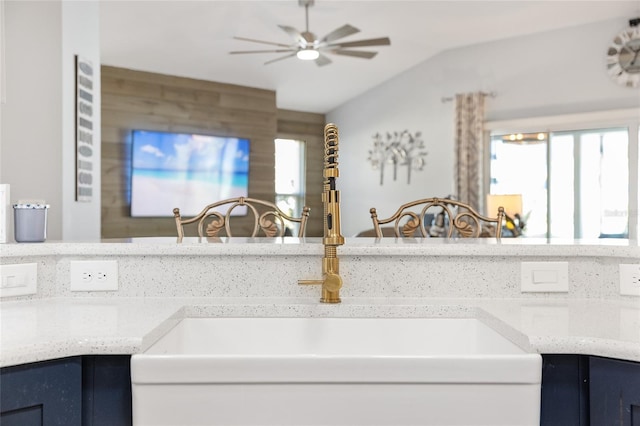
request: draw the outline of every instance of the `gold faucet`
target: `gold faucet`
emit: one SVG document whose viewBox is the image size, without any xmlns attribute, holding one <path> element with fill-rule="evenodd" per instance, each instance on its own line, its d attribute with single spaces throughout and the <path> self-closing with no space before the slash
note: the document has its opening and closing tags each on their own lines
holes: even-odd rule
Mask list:
<svg viewBox="0 0 640 426">
<path fill-rule="evenodd" d="M 340 303 L 340 289 L 342 285 L 342 279 L 339 274 L 339 260 L 337 256 L 337 246 L 344 244 L 344 238 L 341 234 L 340 221 L 340 191 L 336 190 L 336 180 L 339 176 L 338 161 L 338 147 L 339 143 L 338 130 L 335 124 L 329 123 L 324 127 L 324 145 L 323 190 L 322 195 L 324 222 L 324 235 L 323 239 L 324 255 L 322 262 L 322 280 L 299 280 L 300 285 L 322 285 L 322 296 L 320 301 L 324 303 Z"/>
</svg>

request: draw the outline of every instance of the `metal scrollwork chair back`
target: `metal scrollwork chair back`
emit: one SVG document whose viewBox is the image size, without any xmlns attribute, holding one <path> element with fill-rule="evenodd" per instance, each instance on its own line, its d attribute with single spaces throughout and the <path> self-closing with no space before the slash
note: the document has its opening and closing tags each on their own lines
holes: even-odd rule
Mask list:
<svg viewBox="0 0 640 426">
<path fill-rule="evenodd" d="M 301 217 L 293 217 L 286 214 L 272 202 L 253 198 L 237 197 L 214 202 L 208 205 L 197 215 L 188 219 L 182 218 L 178 207 L 173 209 L 179 242 L 184 236 L 184 225 L 197 223 L 198 237 L 210 237 L 214 238 L 222 236 L 232 237 L 231 221 L 234 220 L 230 213 L 239 206 L 246 206 L 248 214 L 252 214 L 254 221 L 250 237 L 282 237 L 286 235 L 287 223 L 299 223 L 297 237 L 304 237 L 310 208 L 304 205 Z"/>
<path fill-rule="evenodd" d="M 505 216 L 503 207 L 499 208 L 497 217 L 488 217 L 480 214 L 468 204 L 456 200 L 445 198 L 425 198 L 403 204 L 391 217 L 384 219 L 378 219 L 376 208 L 371 208 L 370 211 L 376 237 L 380 238 L 384 235 L 380 225 L 392 224 L 396 237 L 422 237 L 469 238 L 492 237 L 500 239 L 502 235 L 502 224 Z M 437 214 L 427 215 L 429 210 L 438 210 Z M 433 217 L 433 221 L 425 221 L 426 217 Z"/>
</svg>

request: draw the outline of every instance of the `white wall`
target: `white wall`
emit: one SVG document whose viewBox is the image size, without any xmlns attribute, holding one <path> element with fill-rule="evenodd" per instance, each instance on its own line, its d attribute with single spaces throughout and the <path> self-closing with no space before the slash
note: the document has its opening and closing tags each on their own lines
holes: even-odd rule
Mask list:
<svg viewBox="0 0 640 426">
<path fill-rule="evenodd" d="M 0 182 L 11 184 L 11 201 L 15 202 L 19 199 L 44 199 L 51 207 L 48 213 L 48 240 L 69 239 L 100 238 L 100 188 L 99 173 L 100 133 L 98 129 L 96 147 L 98 171 L 93 203 L 75 203 L 75 108 L 74 104 L 75 78 L 74 55 L 80 53 L 99 65 L 99 10 L 97 2 L 71 1 L 18 1 L 10 0 L 5 2 L 5 43 L 6 103 L 1 105 L 0 158 Z M 95 98 L 96 128 L 100 129 L 100 97 Z M 98 65 L 95 78 L 99 85 L 100 78 Z"/>
<path fill-rule="evenodd" d="M 64 240 L 74 240 L 100 238 L 101 232 L 101 111 L 99 12 L 99 4 L 95 1 L 63 1 L 62 20 L 62 67 L 63 71 L 62 92 L 63 111 L 62 140 L 62 176 L 63 204 L 62 235 Z M 75 55 L 79 55 L 93 64 L 94 78 L 93 126 L 94 130 L 93 139 L 94 158 L 93 167 L 93 198 L 91 202 L 75 202 L 75 195 L 75 61 Z"/>
<path fill-rule="evenodd" d="M 60 34 L 61 24 L 61 4 L 57 2 L 27 2 L 5 1 L 5 43 L 6 103 L 1 105 L 2 115 L 0 149 L 0 181 L 11 185 L 10 191 L 12 204 L 19 199 L 43 199 L 50 204 L 48 229 L 50 238 L 58 239 L 61 235 L 62 205 L 62 188 L 60 182 L 62 172 L 61 131 L 62 118 L 60 101 L 62 88 L 60 83 L 62 78 Z M 14 236 L 11 226 L 9 240 Z"/>
<path fill-rule="evenodd" d="M 369 208 L 376 207 L 380 217 L 389 217 L 400 204 L 416 198 L 448 195 L 454 192 L 453 168 L 454 162 L 453 139 L 454 129 L 453 102 L 442 102 L 442 97 L 451 97 L 458 93 L 478 91 L 495 92 L 497 96 L 486 100 L 486 117 L 487 121 L 634 107 L 640 107 L 640 95 L 637 90 L 619 86 L 608 77 L 604 66 L 607 48 L 614 36 L 628 25 L 627 20 L 614 20 L 451 50 L 442 53 L 335 109 L 327 115 L 327 121 L 337 124 L 340 134 L 340 182 L 343 235 L 350 236 L 371 227 Z M 390 170 L 385 171 L 384 186 L 379 186 L 379 173 L 367 163 L 368 152 L 372 147 L 372 136 L 378 132 L 406 130 L 422 131 L 428 153 L 426 170 L 412 173 L 411 185 L 406 184 L 406 168 L 400 168 L 398 180 L 394 182 Z"/>
</svg>

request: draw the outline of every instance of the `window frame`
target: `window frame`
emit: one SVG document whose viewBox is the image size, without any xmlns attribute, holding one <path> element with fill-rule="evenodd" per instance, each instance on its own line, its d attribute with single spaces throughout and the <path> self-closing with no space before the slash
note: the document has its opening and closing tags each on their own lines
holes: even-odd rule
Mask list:
<svg viewBox="0 0 640 426">
<path fill-rule="evenodd" d="M 485 131 L 483 168 L 485 172 L 483 178 L 483 190 L 485 194 L 489 194 L 490 182 L 490 151 L 491 135 L 515 133 L 544 132 L 550 133 L 573 132 L 611 128 L 626 128 L 628 133 L 628 167 L 629 173 L 628 204 L 629 220 L 628 227 L 630 240 L 638 240 L 639 216 L 639 167 L 640 157 L 639 152 L 640 114 L 640 108 L 621 109 L 562 115 L 546 116 L 494 121 L 485 121 L 484 125 Z"/>
<path fill-rule="evenodd" d="M 280 196 L 285 197 L 292 197 L 298 200 L 299 206 L 298 204 L 299 211 L 293 212 L 293 217 L 300 217 L 302 213 L 302 210 L 306 204 L 307 188 L 307 142 L 301 138 L 287 137 L 276 137 L 274 140 L 274 203 L 278 206 L 278 199 Z M 275 160 L 276 154 L 276 146 L 278 140 L 289 141 L 293 141 L 299 143 L 301 147 L 298 160 L 300 165 L 300 177 L 301 183 L 299 192 L 285 193 L 279 193 L 276 188 L 277 172 L 278 168 Z M 295 232 L 297 232 L 298 225 L 292 224 Z"/>
</svg>

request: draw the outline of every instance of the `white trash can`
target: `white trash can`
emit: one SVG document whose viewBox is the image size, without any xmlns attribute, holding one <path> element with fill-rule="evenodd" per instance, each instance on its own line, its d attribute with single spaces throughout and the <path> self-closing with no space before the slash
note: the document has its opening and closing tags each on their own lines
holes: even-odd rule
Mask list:
<svg viewBox="0 0 640 426">
<path fill-rule="evenodd" d="M 47 220 L 47 210 L 50 205 L 42 204 L 26 204 L 14 204 L 14 235 L 16 242 L 43 242 L 46 240 Z"/>
</svg>

